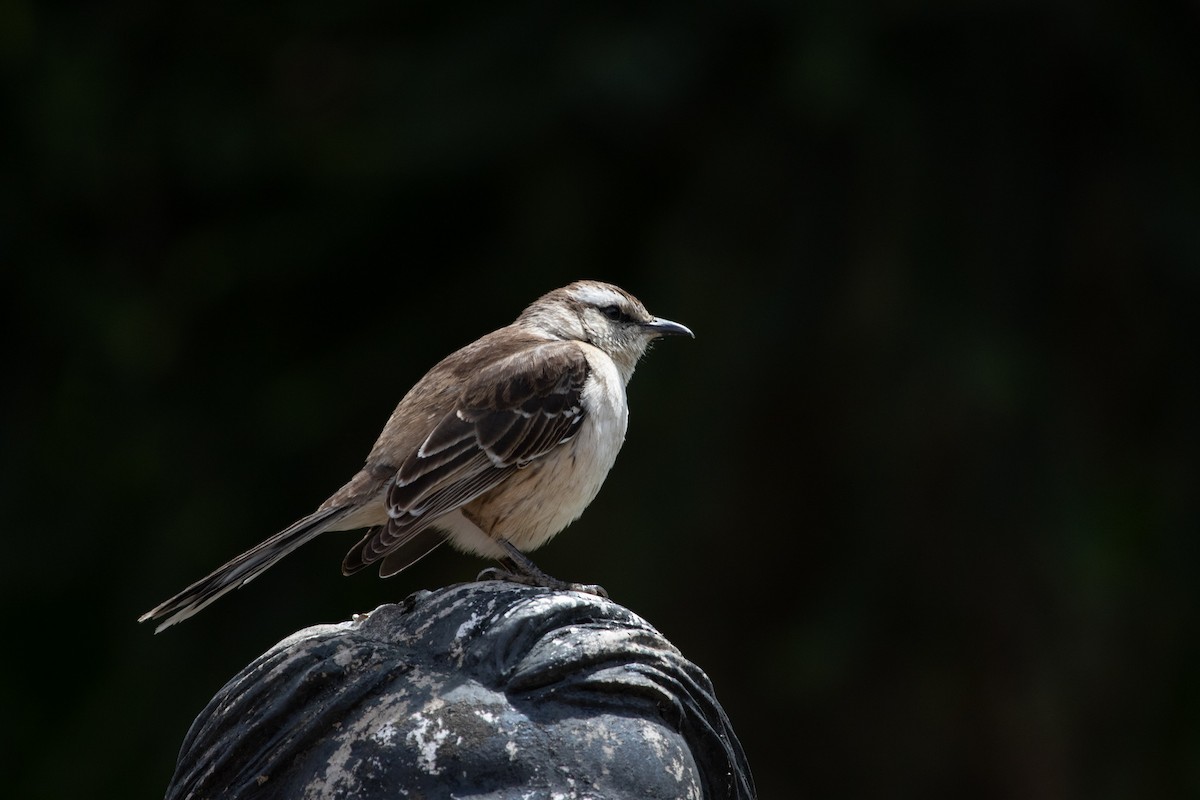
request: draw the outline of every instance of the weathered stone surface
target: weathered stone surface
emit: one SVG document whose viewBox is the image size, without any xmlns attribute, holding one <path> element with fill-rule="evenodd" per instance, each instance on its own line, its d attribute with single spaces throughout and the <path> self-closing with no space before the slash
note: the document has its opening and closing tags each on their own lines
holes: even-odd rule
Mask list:
<svg viewBox="0 0 1200 800">
<path fill-rule="evenodd" d="M 641 618 L 619 605 L 595 596 L 489 581 L 418 593 L 350 622 L 306 628 L 280 642 L 228 683 L 198 717 L 187 737 L 167 797 L 173 798 L 641 798 L 751 798 L 754 790 L 744 755 L 705 675 Z"/>
</svg>

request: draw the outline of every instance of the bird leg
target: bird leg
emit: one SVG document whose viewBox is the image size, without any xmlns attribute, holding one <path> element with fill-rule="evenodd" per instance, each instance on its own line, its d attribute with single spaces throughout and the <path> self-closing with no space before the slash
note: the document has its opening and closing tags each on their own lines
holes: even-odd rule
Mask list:
<svg viewBox="0 0 1200 800">
<path fill-rule="evenodd" d="M 543 587 L 561 591 L 576 591 L 595 595 L 608 599 L 609 595 L 603 587 L 595 584 L 584 584 L 562 581 L 547 574 L 537 567 L 530 558 L 505 539 L 501 538 L 496 541 L 509 553 L 506 557 L 499 559 L 501 566 L 488 568 L 479 573 L 476 580 L 503 580 L 526 585 Z"/>
</svg>

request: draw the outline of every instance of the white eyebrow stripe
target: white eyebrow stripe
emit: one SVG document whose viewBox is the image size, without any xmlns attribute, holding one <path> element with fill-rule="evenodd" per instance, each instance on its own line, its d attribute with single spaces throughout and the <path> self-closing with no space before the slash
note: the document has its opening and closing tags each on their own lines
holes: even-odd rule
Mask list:
<svg viewBox="0 0 1200 800">
<path fill-rule="evenodd" d="M 587 285 L 575 289 L 572 293 L 575 299 L 583 303 L 601 307 L 609 305 L 618 305 L 623 306 L 628 303 L 623 296 L 605 287 Z"/>
</svg>

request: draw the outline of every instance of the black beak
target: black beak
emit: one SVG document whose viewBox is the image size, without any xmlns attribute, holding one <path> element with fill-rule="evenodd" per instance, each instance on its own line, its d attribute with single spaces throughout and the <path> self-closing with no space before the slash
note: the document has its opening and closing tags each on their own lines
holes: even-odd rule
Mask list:
<svg viewBox="0 0 1200 800">
<path fill-rule="evenodd" d="M 696 338 L 690 329 L 683 325 L 672 321 L 659 318 L 655 318 L 641 326 L 659 336 L 684 335 L 692 338 Z"/>
</svg>

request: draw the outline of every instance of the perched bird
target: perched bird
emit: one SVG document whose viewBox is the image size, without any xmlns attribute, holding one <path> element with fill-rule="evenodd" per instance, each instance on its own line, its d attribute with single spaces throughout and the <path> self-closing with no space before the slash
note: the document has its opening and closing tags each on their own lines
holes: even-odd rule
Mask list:
<svg viewBox="0 0 1200 800">
<path fill-rule="evenodd" d="M 304 544 L 327 531 L 368 529 L 344 559 L 342 570 L 346 576 L 378 562 L 381 577 L 395 575 L 447 540 L 460 551 L 498 560 L 507 568 L 502 577 L 545 586 L 579 588 L 546 576 L 523 554 L 544 544 L 579 516 L 597 494 L 622 445 L 629 417 L 625 390 L 638 361 L 655 338 L 671 335 L 694 335 L 686 326 L 652 316 L 638 299 L 612 284 L 581 280 L 544 295 L 526 308 L 512 324 L 486 335 L 438 362 L 399 402 L 359 472 L 317 510 L 244 553 L 140 617 L 138 621 L 161 620 L 156 633 L 191 616 L 226 593 L 250 581 Z"/>
</svg>

